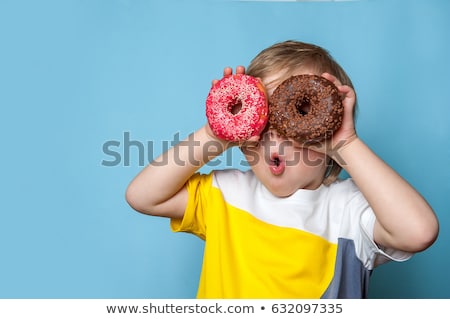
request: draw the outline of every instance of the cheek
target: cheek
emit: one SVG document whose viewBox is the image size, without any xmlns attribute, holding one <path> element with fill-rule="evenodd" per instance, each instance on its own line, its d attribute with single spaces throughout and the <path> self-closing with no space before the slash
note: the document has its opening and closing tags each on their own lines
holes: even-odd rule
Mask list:
<svg viewBox="0 0 450 319">
<path fill-rule="evenodd" d="M 246 159 L 246 160 L 250 166 L 255 166 L 263 161 L 264 159 L 261 152 L 261 147 L 245 147 L 247 148 L 242 148 L 242 152 L 244 155 Z"/>
<path fill-rule="evenodd" d="M 305 156 L 310 159 L 314 161 L 320 161 L 325 163 L 326 161 L 327 156 L 324 154 L 320 153 L 310 150 L 305 150 Z"/>
<path fill-rule="evenodd" d="M 327 165 L 327 157 L 323 154 L 315 152 L 310 150 L 304 149 L 299 150 L 295 150 L 287 163 L 290 166 L 294 166 L 300 164 L 303 166 L 320 168 Z"/>
</svg>

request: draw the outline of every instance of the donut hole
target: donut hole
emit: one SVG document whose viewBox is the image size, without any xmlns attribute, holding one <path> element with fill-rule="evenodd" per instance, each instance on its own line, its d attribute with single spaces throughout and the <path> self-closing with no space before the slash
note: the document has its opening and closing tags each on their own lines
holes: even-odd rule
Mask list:
<svg viewBox="0 0 450 319">
<path fill-rule="evenodd" d="M 229 112 L 234 115 L 238 114 L 241 111 L 242 107 L 242 102 L 240 100 L 236 100 L 231 103 L 230 104 L 228 107 Z"/>
<path fill-rule="evenodd" d="M 303 97 L 305 98 L 298 99 L 295 104 L 296 109 L 300 115 L 304 116 L 308 114 L 309 113 L 311 109 L 311 105 L 310 101 L 307 97 Z"/>
</svg>

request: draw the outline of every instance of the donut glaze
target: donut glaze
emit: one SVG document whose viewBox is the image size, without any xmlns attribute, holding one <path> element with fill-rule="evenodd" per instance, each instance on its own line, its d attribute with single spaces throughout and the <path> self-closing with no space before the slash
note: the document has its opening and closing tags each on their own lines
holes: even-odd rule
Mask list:
<svg viewBox="0 0 450 319">
<path fill-rule="evenodd" d="M 259 80 L 251 76 L 243 74 L 235 74 L 223 78 L 213 85 L 206 99 L 206 115 L 210 126 L 214 134 L 219 138 L 231 141 L 243 141 L 260 134 L 268 122 L 268 104 L 267 95 L 264 87 Z"/>
<path fill-rule="evenodd" d="M 271 127 L 275 129 L 282 135 L 301 143 L 313 143 L 322 141 L 331 137 L 334 132 L 341 126 L 344 110 L 338 90 L 334 84 L 321 76 L 304 74 L 290 77 L 279 85 L 274 91 L 269 100 L 269 122 Z"/>
</svg>

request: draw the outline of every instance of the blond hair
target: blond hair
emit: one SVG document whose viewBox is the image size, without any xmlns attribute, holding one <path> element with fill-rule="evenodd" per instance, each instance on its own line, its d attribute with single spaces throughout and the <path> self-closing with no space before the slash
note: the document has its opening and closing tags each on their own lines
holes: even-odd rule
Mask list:
<svg viewBox="0 0 450 319">
<path fill-rule="evenodd" d="M 280 78 L 275 80 L 280 83 L 291 76 L 300 69 L 308 69 L 319 75 L 325 72 L 332 74 L 343 84 L 354 88 L 352 83 L 349 77 L 343 69 L 326 50 L 317 45 L 291 40 L 283 42 L 277 43 L 261 51 L 251 62 L 247 69 L 246 73 L 252 76 L 261 78 L 263 80 L 273 74 L 280 73 Z M 334 160 L 331 160 L 323 180 L 323 184 L 328 185 L 336 180 L 342 169 Z"/>
</svg>

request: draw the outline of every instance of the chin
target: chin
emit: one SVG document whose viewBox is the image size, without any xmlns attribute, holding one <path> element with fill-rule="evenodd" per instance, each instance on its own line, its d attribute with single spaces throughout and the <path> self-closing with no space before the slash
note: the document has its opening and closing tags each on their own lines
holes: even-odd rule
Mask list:
<svg viewBox="0 0 450 319">
<path fill-rule="evenodd" d="M 266 187 L 270 192 L 274 196 L 282 198 L 291 196 L 298 189 L 288 189 L 284 186 L 286 185 L 275 185 L 271 184 L 273 185 L 266 185 Z"/>
<path fill-rule="evenodd" d="M 273 195 L 280 198 L 286 198 L 292 195 L 295 192 L 284 192 L 286 193 L 280 192 L 272 192 Z"/>
</svg>

